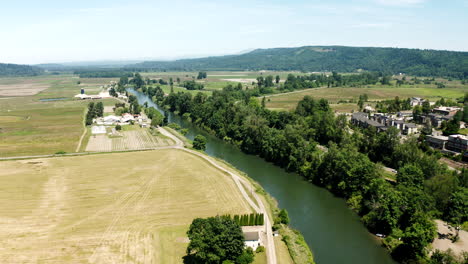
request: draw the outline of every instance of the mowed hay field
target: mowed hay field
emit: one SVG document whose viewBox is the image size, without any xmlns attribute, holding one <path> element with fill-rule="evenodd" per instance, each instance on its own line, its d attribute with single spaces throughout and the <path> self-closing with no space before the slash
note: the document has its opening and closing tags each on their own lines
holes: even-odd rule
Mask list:
<svg viewBox="0 0 468 264">
<path fill-rule="evenodd" d="M 94 135 L 90 136 L 87 146 L 85 151 L 97 152 L 131 150 L 146 149 L 167 146 L 175 144 L 172 140 L 163 136 L 155 136 L 151 135 L 148 129 L 136 129 L 138 130 L 124 131 L 120 132 L 121 137 L 110 137 L 107 135 Z"/>
<path fill-rule="evenodd" d="M 252 212 L 231 178 L 213 167 L 201 158 L 181 150 L 169 149 L 163 150 L 127 153 L 120 153 L 15 161 L 0 161 L 0 263 L 181 263 L 188 241 L 186 235 L 189 225 L 194 218 L 228 214 L 239 214 Z"/>
<path fill-rule="evenodd" d="M 413 87 L 409 88 L 387 87 L 378 86 L 369 88 L 364 87 L 360 88 L 345 87 L 327 88 L 321 88 L 309 89 L 271 96 L 267 96 L 267 100 L 266 104 L 267 108 L 282 110 L 294 109 L 302 98 L 307 95 L 317 99 L 324 98 L 332 103 L 336 103 L 340 100 L 348 100 L 353 99 L 357 101 L 360 95 L 367 94 L 370 101 L 392 99 L 398 96 L 402 99 L 413 97 L 422 97 L 434 101 L 443 97 L 454 99 L 464 96 L 464 93 L 468 92 L 468 87 L 454 88 L 423 88 Z M 346 110 L 354 108 L 348 105 L 340 108 L 339 104 L 336 104 L 336 108 Z"/>
</svg>

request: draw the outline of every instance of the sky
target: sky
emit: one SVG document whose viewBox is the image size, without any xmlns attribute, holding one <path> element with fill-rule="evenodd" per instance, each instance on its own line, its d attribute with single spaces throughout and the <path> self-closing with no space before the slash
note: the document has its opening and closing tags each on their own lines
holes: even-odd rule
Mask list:
<svg viewBox="0 0 468 264">
<path fill-rule="evenodd" d="M 468 0 L 330 0 L 326 1 L 306 0 L 230 0 L 202 0 L 198 1 L 180 0 L 161 1 L 151 0 L 85 0 L 75 1 L 53 0 L 15 0 L 2 3 L 0 7 L 0 62 L 27 64 L 106 60 L 131 60 L 168 59 L 233 54 L 258 48 L 293 47 L 312 45 L 333 45 L 433 49 L 468 51 Z"/>
</svg>

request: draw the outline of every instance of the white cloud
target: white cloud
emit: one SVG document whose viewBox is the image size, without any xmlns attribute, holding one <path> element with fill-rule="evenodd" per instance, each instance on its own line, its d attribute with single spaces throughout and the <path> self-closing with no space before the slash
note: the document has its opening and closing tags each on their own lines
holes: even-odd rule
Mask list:
<svg viewBox="0 0 468 264">
<path fill-rule="evenodd" d="M 376 0 L 378 4 L 379 3 L 384 5 L 395 6 L 410 6 L 414 5 L 421 4 L 427 1 L 428 0 Z"/>
</svg>

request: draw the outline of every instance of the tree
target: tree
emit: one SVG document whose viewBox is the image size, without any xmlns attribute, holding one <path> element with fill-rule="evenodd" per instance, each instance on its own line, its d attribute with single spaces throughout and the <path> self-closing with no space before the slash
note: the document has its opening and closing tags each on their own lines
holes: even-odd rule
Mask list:
<svg viewBox="0 0 468 264">
<path fill-rule="evenodd" d="M 452 223 L 460 225 L 468 220 L 468 188 L 459 187 L 456 191 L 452 193 L 449 200 L 444 213 L 444 219 Z"/>
<path fill-rule="evenodd" d="M 194 139 L 193 144 L 193 148 L 199 150 L 205 150 L 206 148 L 206 139 L 205 137 L 201 135 L 197 135 Z"/>
<path fill-rule="evenodd" d="M 459 134 L 458 133 L 460 126 L 460 124 L 458 120 L 454 118 L 451 120 L 447 121 L 442 124 L 442 127 L 443 135 L 447 136 L 455 134 Z"/>
<path fill-rule="evenodd" d="M 280 80 L 280 76 L 278 75 L 276 75 L 275 80 L 276 84 L 279 84 Z"/>
<path fill-rule="evenodd" d="M 422 111 L 424 114 L 428 114 L 431 110 L 430 104 L 428 100 L 425 100 L 422 104 Z"/>
<path fill-rule="evenodd" d="M 155 110 L 151 118 L 151 126 L 155 127 L 163 125 L 164 118 L 163 116 L 159 111 Z"/>
<path fill-rule="evenodd" d="M 98 102 L 95 106 L 95 112 L 96 116 L 101 117 L 103 116 L 104 111 L 104 107 L 102 102 Z"/>
<path fill-rule="evenodd" d="M 168 124 L 168 114 L 165 110 L 164 112 L 164 116 L 162 125 L 165 126 L 169 125 Z"/>
<path fill-rule="evenodd" d="M 401 261 L 410 260 L 416 260 L 423 259 L 427 256 L 426 248 L 428 244 L 432 242 L 436 234 L 436 228 L 434 222 L 427 217 L 424 213 L 419 212 L 412 216 L 411 220 L 412 224 L 404 230 L 402 239 L 403 243 L 396 248 L 392 254 L 396 259 Z"/>
<path fill-rule="evenodd" d="M 199 72 L 197 78 L 197 79 L 201 80 L 199 79 L 203 79 L 207 78 L 207 73 L 205 72 Z"/>
<path fill-rule="evenodd" d="M 421 187 L 424 181 L 424 177 L 423 173 L 420 168 L 414 165 L 410 164 L 406 164 L 405 166 L 399 169 L 397 176 L 397 180 L 398 184 L 401 184 L 410 187 L 414 186 L 415 187 Z"/>
<path fill-rule="evenodd" d="M 289 218 L 288 213 L 285 209 L 281 209 L 281 210 L 278 215 L 279 224 L 280 223 L 285 224 L 289 224 Z"/>
<path fill-rule="evenodd" d="M 118 97 L 118 95 L 115 89 L 113 87 L 109 89 L 109 94 L 113 97 Z"/>
<path fill-rule="evenodd" d="M 133 80 L 132 81 L 135 86 L 135 88 L 139 89 L 140 88 L 144 85 L 144 81 L 139 73 L 136 73 L 134 76 Z"/>
<path fill-rule="evenodd" d="M 244 250 L 244 238 L 240 226 L 233 220 L 228 217 L 222 217 L 218 216 L 205 219 L 200 218 L 194 219 L 187 233 L 190 242 L 187 248 L 187 255 L 184 262 L 187 263 L 198 263 L 217 264 L 229 261 L 239 264 L 246 264 L 250 263 L 254 260 L 248 257 L 252 251 Z"/>
</svg>

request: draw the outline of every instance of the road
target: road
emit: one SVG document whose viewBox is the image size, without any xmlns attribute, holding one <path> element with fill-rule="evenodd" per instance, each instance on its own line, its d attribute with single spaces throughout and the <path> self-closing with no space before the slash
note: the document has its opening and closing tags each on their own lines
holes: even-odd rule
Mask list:
<svg viewBox="0 0 468 264">
<path fill-rule="evenodd" d="M 205 160 L 218 169 L 230 175 L 236 184 L 243 197 L 256 212 L 264 214 L 265 220 L 264 231 L 266 235 L 266 241 L 264 241 L 267 257 L 267 264 L 276 264 L 277 260 L 276 253 L 272 231 L 272 221 L 270 218 L 265 206 L 257 193 L 251 191 L 251 194 L 255 200 L 255 203 L 248 194 L 245 188 L 252 190 L 255 188 L 249 181 L 218 164 L 215 160 L 211 158 L 207 155 L 184 147 L 184 143 L 178 138 L 163 127 L 158 128 L 159 132 L 175 141 L 175 145 L 169 146 L 135 150 L 138 151 L 168 149 L 178 149 L 195 155 Z M 0 158 L 0 160 L 12 160 L 21 159 L 42 158 L 68 156 L 74 156 L 87 155 L 101 153 L 106 153 L 104 152 L 83 152 L 79 153 L 71 153 L 56 155 L 57 154 L 32 156 L 10 157 L 6 157 Z M 127 150 L 123 151 L 111 151 L 114 152 L 130 152 Z"/>
</svg>

